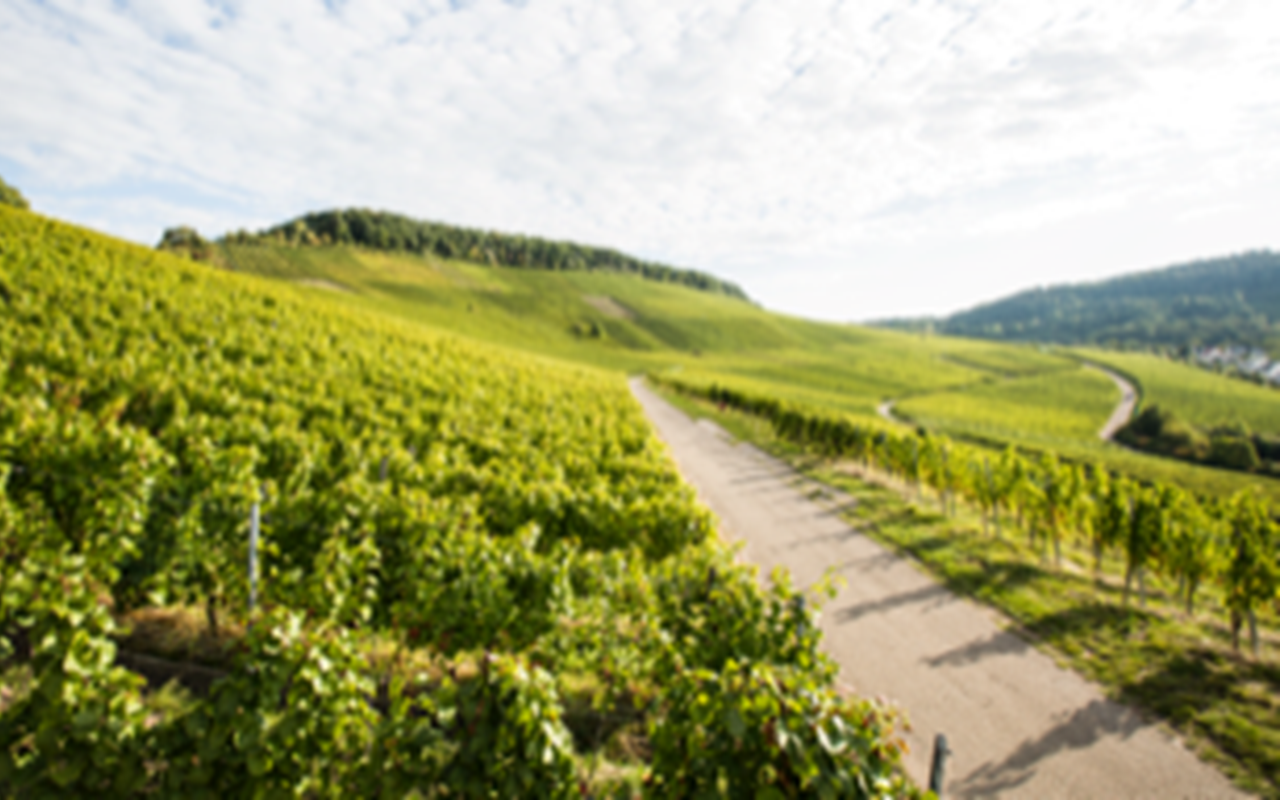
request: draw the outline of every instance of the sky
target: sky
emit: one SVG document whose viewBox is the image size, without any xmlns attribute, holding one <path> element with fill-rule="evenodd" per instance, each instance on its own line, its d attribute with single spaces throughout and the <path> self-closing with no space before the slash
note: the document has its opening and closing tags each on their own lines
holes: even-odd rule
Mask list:
<svg viewBox="0 0 1280 800">
<path fill-rule="evenodd" d="M 456 224 L 598 244 L 733 280 L 767 308 L 822 319 L 849 321 L 953 312 L 1031 286 L 1086 280 L 1254 249 L 1280 249 L 1280 8 L 1273 0 L 1048 2 L 1036 0 L 723 0 L 442 0 L 399 1 L 0 0 L 0 173 L 42 212 L 151 245 L 168 226 L 191 224 L 207 235 L 266 227 L 313 210 L 358 205 Z"/>
</svg>

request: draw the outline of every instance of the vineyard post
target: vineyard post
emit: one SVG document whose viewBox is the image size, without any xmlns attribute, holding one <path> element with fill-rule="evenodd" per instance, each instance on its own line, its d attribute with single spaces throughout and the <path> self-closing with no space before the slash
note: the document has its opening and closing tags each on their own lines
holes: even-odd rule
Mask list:
<svg viewBox="0 0 1280 800">
<path fill-rule="evenodd" d="M 942 487 L 942 513 L 946 516 L 952 516 L 954 512 L 954 507 L 952 503 L 952 475 L 949 460 L 949 448 L 944 444 L 941 449 L 942 465 L 941 485 Z"/>
<path fill-rule="evenodd" d="M 920 459 L 920 454 L 919 439 L 914 437 L 912 439 L 913 450 L 912 471 L 912 476 L 914 484 L 914 490 L 916 501 L 919 502 L 921 498 Z"/>
<path fill-rule="evenodd" d="M 258 569 L 258 551 L 260 528 L 260 506 L 259 502 L 254 502 L 251 509 L 248 565 L 249 581 L 248 611 L 251 619 L 256 605 L 257 597 Z"/>
<path fill-rule="evenodd" d="M 949 749 L 945 734 L 940 733 L 936 735 L 931 762 L 929 784 L 929 790 L 935 793 L 938 797 L 942 796 L 943 786 L 945 779 L 945 765 L 947 757 L 953 753 Z"/>
<path fill-rule="evenodd" d="M 986 493 L 988 500 L 988 506 L 984 511 L 984 536 L 989 535 L 988 524 L 988 517 L 993 514 L 997 515 L 995 523 L 998 532 L 999 527 L 998 510 L 996 506 L 996 494 L 992 476 L 991 466 L 988 458 L 984 456 L 983 464 L 986 488 Z"/>
</svg>

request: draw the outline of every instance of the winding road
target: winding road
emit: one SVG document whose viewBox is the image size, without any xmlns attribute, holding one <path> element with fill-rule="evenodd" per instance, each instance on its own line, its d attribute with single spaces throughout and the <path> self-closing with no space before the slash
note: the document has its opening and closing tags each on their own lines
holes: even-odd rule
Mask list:
<svg viewBox="0 0 1280 800">
<path fill-rule="evenodd" d="M 1112 380 L 1121 394 L 1121 399 L 1113 411 L 1110 417 L 1098 433 L 1099 438 L 1105 441 L 1112 441 L 1114 436 L 1132 417 L 1140 395 L 1134 385 L 1121 375 L 1103 366 L 1090 362 L 1083 362 L 1083 368 L 1102 373 Z M 893 410 L 896 400 L 890 398 L 880 403 L 876 408 L 877 414 L 887 421 L 906 424 L 904 420 L 900 419 L 894 415 Z"/>
<path fill-rule="evenodd" d="M 1104 374 L 1113 381 L 1121 393 L 1122 397 L 1107 422 L 1099 431 L 1099 438 L 1110 442 L 1116 433 L 1132 418 L 1139 396 L 1135 386 L 1119 374 L 1103 366 L 1085 361 L 1084 367 Z"/>
<path fill-rule="evenodd" d="M 1223 776 L 1188 752 L 1164 727 L 1143 720 L 1135 711 L 1107 700 L 1096 687 L 1004 629 L 1006 623 L 992 610 L 954 595 L 911 562 L 882 547 L 840 517 L 851 500 L 806 480 L 784 463 L 747 444 L 738 443 L 710 421 L 693 422 L 636 379 L 630 385 L 687 480 L 719 519 L 722 536 L 744 543 L 743 558 L 768 571 L 777 565 L 789 569 L 798 585 L 809 585 L 834 567 L 848 582 L 822 616 L 826 649 L 841 666 L 841 680 L 865 696 L 881 696 L 896 702 L 909 716 L 907 771 L 918 784 L 925 785 L 934 734 L 946 733 L 953 753 L 948 763 L 945 797 L 1109 798 L 1225 798 L 1242 796 Z"/>
</svg>

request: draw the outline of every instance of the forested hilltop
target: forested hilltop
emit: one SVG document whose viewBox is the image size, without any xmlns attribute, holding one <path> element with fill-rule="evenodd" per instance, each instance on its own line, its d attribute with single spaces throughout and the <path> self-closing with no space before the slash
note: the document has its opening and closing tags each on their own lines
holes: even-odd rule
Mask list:
<svg viewBox="0 0 1280 800">
<path fill-rule="evenodd" d="M 936 333 L 989 339 L 1099 345 L 1108 347 L 1181 348 L 1199 345 L 1246 344 L 1280 354 L 1280 330 L 1274 322 L 1280 317 L 1280 254 L 1263 250 L 1128 275 L 1104 281 L 1033 289 L 941 319 L 886 320 L 882 326 L 912 330 L 931 326 Z"/>
<path fill-rule="evenodd" d="M 739 286 L 706 273 L 642 260 L 612 249 L 418 220 L 400 214 L 362 209 L 345 209 L 310 213 L 258 233 L 239 231 L 226 235 L 219 243 L 286 243 L 302 246 L 353 244 L 379 250 L 430 253 L 447 258 L 460 258 L 496 266 L 564 271 L 609 271 L 635 274 L 650 280 L 673 283 L 745 300 L 747 296 Z"/>
</svg>

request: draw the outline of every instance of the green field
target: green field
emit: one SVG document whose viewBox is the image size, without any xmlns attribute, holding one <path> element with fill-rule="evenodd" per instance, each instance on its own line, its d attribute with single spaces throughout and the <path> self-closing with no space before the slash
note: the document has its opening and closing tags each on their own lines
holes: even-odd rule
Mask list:
<svg viewBox="0 0 1280 800">
<path fill-rule="evenodd" d="M 628 372 L 657 371 L 700 383 L 716 382 L 758 394 L 871 419 L 882 402 L 893 399 L 899 412 L 934 430 L 999 445 L 1012 444 L 1102 464 L 1147 480 L 1174 483 L 1200 493 L 1225 496 L 1254 485 L 1280 500 L 1280 484 L 1270 479 L 1151 456 L 1099 441 L 1096 435 L 1120 397 L 1108 378 L 1079 368 L 1080 351 L 1058 352 L 1046 347 L 923 335 L 810 321 L 773 313 L 733 298 L 615 273 L 555 272 L 484 266 L 455 260 L 350 247 L 292 247 L 277 245 L 223 245 L 224 261 L 233 268 L 289 282 L 310 295 L 395 316 L 437 329 L 545 356 Z M 1136 376 L 1148 395 L 1164 397 L 1211 416 L 1226 405 L 1255 427 L 1275 418 L 1278 405 L 1269 391 L 1150 357 L 1091 352 L 1082 354 Z"/>
<path fill-rule="evenodd" d="M 350 761 L 337 784 L 353 793 L 399 790 L 367 772 L 375 741 L 414 742 L 436 782 L 476 773 L 557 786 L 569 797 L 584 783 L 597 789 L 700 782 L 680 754 L 689 725 L 712 737 L 717 782 L 740 765 L 744 746 L 766 759 L 772 743 L 735 732 L 740 722 L 798 694 L 817 699 L 790 735 L 807 737 L 834 718 L 858 719 L 872 740 L 892 735 L 864 703 L 837 703 L 816 635 L 797 634 L 792 590 L 782 580 L 765 587 L 711 537 L 710 519 L 678 477 L 625 389 L 624 374 L 644 371 L 782 401 L 777 419 L 818 413 L 858 421 L 860 441 L 901 466 L 908 438 L 927 445 L 931 476 L 968 463 L 952 488 L 972 494 L 991 448 L 1011 444 L 1222 497 L 1253 485 L 1280 499 L 1280 482 L 1136 453 L 1097 439 L 1119 393 L 1105 376 L 1079 367 L 1083 356 L 1135 377 L 1145 396 L 1205 425 L 1237 421 L 1272 432 L 1280 425 L 1273 393 L 1157 359 L 929 336 L 799 320 L 726 296 L 622 274 L 518 269 L 350 247 L 221 245 L 221 271 L 22 212 L 0 209 L 0 352 L 7 365 L 0 405 L 0 530 L 5 536 L 3 625 L 21 628 L 45 650 L 0 661 L 0 717 L 19 740 L 37 742 L 36 729 L 90 718 L 78 703 L 135 737 L 39 740 L 47 752 L 0 765 L 0 790 L 104 786 L 103 765 L 132 765 L 148 792 L 162 782 L 240 791 L 225 781 L 270 762 L 306 772 L 266 715 L 239 715 L 295 690 L 291 674 L 306 669 L 337 677 L 291 696 L 311 712 L 287 717 L 331 763 Z M 240 673 L 215 699 L 149 692 L 111 663 L 117 647 Z M 1194 724 L 1237 758 L 1261 758 L 1248 775 L 1269 769 L 1273 744 L 1249 745 L 1271 723 L 1266 708 L 1249 706 L 1247 726 L 1205 717 Z M 263 508 L 263 612 L 248 631 L 245 520 L 253 503 Z M 485 733 L 544 753 L 539 765 L 480 745 L 453 722 L 488 709 Z M 949 444 L 900 426 L 887 438 L 876 407 L 890 399 L 914 425 L 981 445 Z M 1048 578 L 1036 598 L 998 601 L 1026 624 L 1059 585 Z M 1098 679 L 1130 682 L 1151 660 L 1125 649 L 1123 669 Z M 944 519 L 885 533 L 903 547 Z M 716 709 L 710 723 L 682 716 L 686 698 Z M 193 758 L 209 725 L 228 749 Z M 69 663 L 89 700 L 66 699 Z M 933 564 L 951 580 L 972 552 L 962 541 L 957 565 Z M 1082 605 L 1103 602 L 1083 581 L 1072 582 Z M 146 633 L 157 618 L 188 633 Z M 64 766 L 76 751 L 89 760 L 68 774 Z M 1099 648 L 1127 647 L 1119 634 Z"/>
<path fill-rule="evenodd" d="M 1096 438 L 1101 425 L 1110 415 L 1118 399 L 1117 387 L 1103 374 L 1074 366 L 1032 376 L 992 381 L 957 391 L 937 393 L 908 399 L 895 405 L 895 413 L 930 428 L 953 434 L 1024 444 L 1043 449 L 1055 449 Z"/>
<path fill-rule="evenodd" d="M 1239 380 L 1226 378 L 1200 368 L 1147 354 L 1127 353 L 1085 349 L 1074 350 L 1084 358 L 1106 365 L 1131 378 L 1140 389 L 1143 405 L 1157 404 L 1174 412 L 1178 416 L 1204 429 L 1241 422 L 1257 433 L 1280 433 L 1280 391 Z"/>
<path fill-rule="evenodd" d="M 619 274 L 497 268 L 428 256 L 393 254 L 348 247 L 297 248 L 256 245 L 225 245 L 225 261 L 234 269 L 288 281 L 305 291 L 409 319 L 434 328 L 501 345 L 627 371 L 674 369 L 771 386 L 790 396 L 869 415 L 884 400 L 1011 375 L 1065 368 L 1071 361 L 1033 348 L 954 339 L 924 338 L 854 326 L 819 323 L 769 312 L 741 300 Z"/>
<path fill-rule="evenodd" d="M 619 373 L 501 348 L 356 307 L 334 289 L 308 288 L 220 270 L 0 206 L 0 587 L 0 796 L 387 797 L 672 796 L 682 792 L 755 796 L 779 785 L 839 797 L 866 783 L 893 797 L 917 795 L 900 774 L 893 719 L 879 704 L 839 695 L 810 596 L 780 575 L 767 583 L 718 541 L 711 516 L 682 480 Z M 512 299 L 505 321 L 528 309 L 518 283 L 448 264 L 431 279 L 468 284 L 471 300 L 442 306 L 464 315 L 479 296 Z M 363 254 L 328 253 L 382 275 L 404 266 Z"/>
<path fill-rule="evenodd" d="M 913 397 L 895 405 L 895 413 L 926 428 L 973 441 L 1012 444 L 1033 450 L 1053 452 L 1074 460 L 1101 464 L 1143 480 L 1173 484 L 1202 495 L 1226 497 L 1246 488 L 1257 488 L 1275 501 L 1280 501 L 1280 482 L 1270 478 L 1159 457 L 1100 440 L 1097 434 L 1121 397 L 1111 380 L 1098 372 L 1076 366 L 1027 378 L 988 382 L 957 390 Z M 1210 392 L 1188 394 L 1195 402 L 1206 403 Z M 1210 390 L 1228 380 L 1211 375 Z"/>
</svg>

